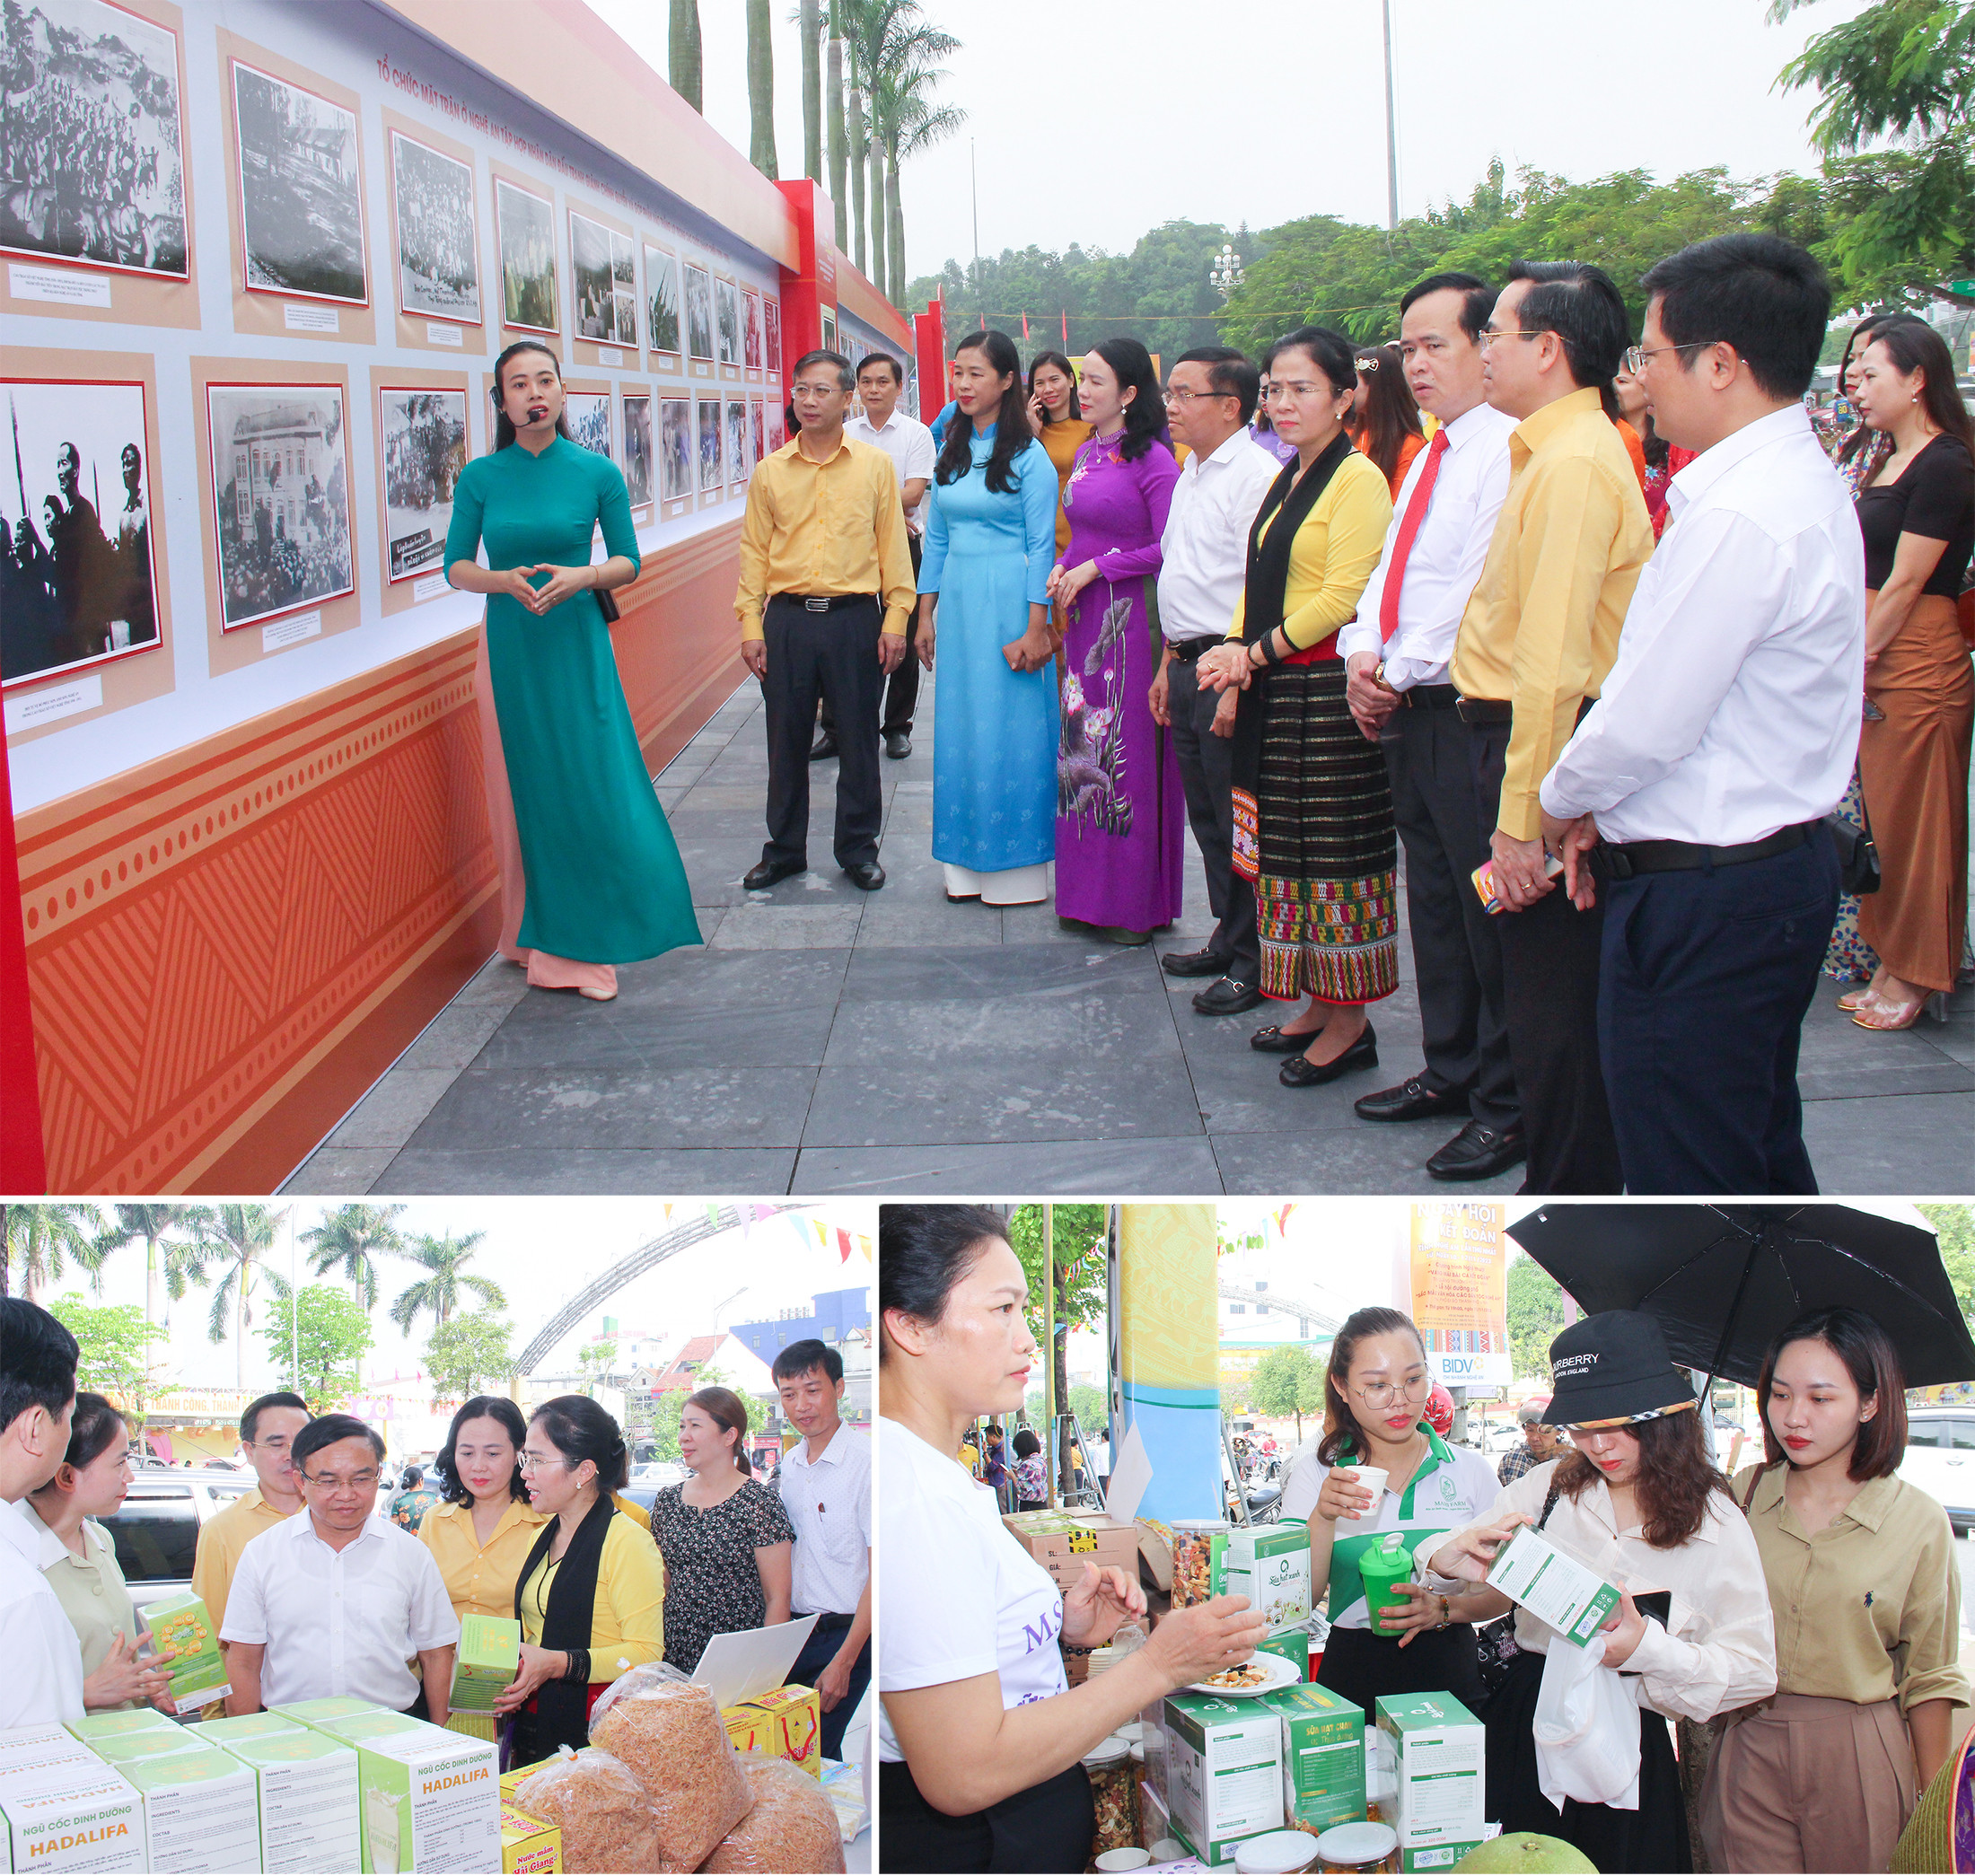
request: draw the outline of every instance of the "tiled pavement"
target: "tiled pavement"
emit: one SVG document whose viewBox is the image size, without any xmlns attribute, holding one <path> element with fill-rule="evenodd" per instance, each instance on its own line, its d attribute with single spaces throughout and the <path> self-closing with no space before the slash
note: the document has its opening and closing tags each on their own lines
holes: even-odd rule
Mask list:
<svg viewBox="0 0 1975 1876">
<path fill-rule="evenodd" d="M 1061 931 L 1051 907 L 997 909 L 945 903 L 941 870 L 930 856 L 932 699 L 926 685 L 913 756 L 884 766 L 886 887 L 860 894 L 829 860 L 835 763 L 815 765 L 810 872 L 751 896 L 738 882 L 759 855 L 767 765 L 757 688 L 745 683 L 657 780 L 695 891 L 706 945 L 621 969 L 619 998 L 600 1006 L 568 993 L 528 992 L 516 967 L 490 960 L 293 1177 L 285 1189 L 302 1194 L 539 1192 L 1133 1194 L 1509 1190 L 1518 1172 L 1480 1188 L 1434 1187 L 1421 1162 L 1453 1130 L 1448 1125 L 1373 1126 L 1356 1120 L 1351 1101 L 1420 1067 L 1410 958 L 1400 992 L 1374 1011 L 1382 1065 L 1313 1090 L 1286 1090 L 1245 1039 L 1269 1012 L 1209 1021 L 1189 1007 L 1195 983 L 1163 979 L 1155 953 L 1211 929 L 1189 841 L 1186 917 L 1151 946 L 1125 950 Z M 1828 986 L 1806 1026 L 1802 1073 L 1813 1155 L 1827 1191 L 1924 1195 L 1967 1190 L 1975 1127 L 1975 991 L 1957 995 L 1949 1023 L 1867 1036 L 1835 1010 Z"/>
</svg>

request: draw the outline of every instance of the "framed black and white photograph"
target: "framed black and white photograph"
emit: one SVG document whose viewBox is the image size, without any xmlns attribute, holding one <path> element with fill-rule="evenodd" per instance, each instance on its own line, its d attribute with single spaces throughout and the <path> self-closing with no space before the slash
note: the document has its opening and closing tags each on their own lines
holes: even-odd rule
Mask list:
<svg viewBox="0 0 1975 1876">
<path fill-rule="evenodd" d="M 707 270 L 688 262 L 684 267 L 688 335 L 690 356 L 695 359 L 711 362 L 715 356 L 713 300 L 711 278 Z"/>
<path fill-rule="evenodd" d="M 722 460 L 722 401 L 716 398 L 698 401 L 698 485 L 701 493 L 719 495 L 724 489 Z"/>
<path fill-rule="evenodd" d="M 764 360 L 764 350 L 761 297 L 754 289 L 745 289 L 743 295 L 743 358 L 745 365 L 750 371 L 761 370 Z"/>
<path fill-rule="evenodd" d="M 33 0 L 27 7 L 5 7 L 4 110 L 0 111 L 0 250 L 115 270 L 184 278 L 188 266 L 178 47 L 173 32 L 106 0 Z"/>
<path fill-rule="evenodd" d="M 482 323 L 473 168 L 395 129 L 390 132 L 392 158 L 399 306 L 404 312 L 467 325 Z"/>
<path fill-rule="evenodd" d="M 691 399 L 662 399 L 660 405 L 659 442 L 662 500 L 671 502 L 691 495 L 694 487 Z"/>
<path fill-rule="evenodd" d="M 559 332 L 558 294 L 553 206 L 550 200 L 496 177 L 495 192 L 497 239 L 502 276 L 504 324 L 511 328 L 554 334 Z"/>
<path fill-rule="evenodd" d="M 314 92 L 235 59 L 233 73 L 246 290 L 366 305 L 369 302 L 357 115 Z"/>
<path fill-rule="evenodd" d="M 651 350 L 677 357 L 680 350 L 680 317 L 678 260 L 670 251 L 645 243 L 644 248 L 647 341 Z"/>
<path fill-rule="evenodd" d="M 652 402 L 649 393 L 625 393 L 622 398 L 624 451 L 622 468 L 632 509 L 649 508 L 654 499 Z"/>
<path fill-rule="evenodd" d="M 387 579 L 393 583 L 443 565 L 445 537 L 451 522 L 454 488 L 468 460 L 466 394 L 464 390 L 386 386 L 381 389 L 380 437 L 387 524 Z"/>
<path fill-rule="evenodd" d="M 633 348 L 638 344 L 634 250 L 630 238 L 573 210 L 570 214 L 572 270 L 575 299 L 575 336 L 606 345 Z"/>
<path fill-rule="evenodd" d="M 736 285 L 733 280 L 716 277 L 714 284 L 719 363 L 724 365 L 738 364 L 740 359 L 741 329 L 739 293 Z"/>
<path fill-rule="evenodd" d="M 570 392 L 566 395 L 566 416 L 571 433 L 576 442 L 584 447 L 614 460 L 610 412 L 611 398 L 608 392 Z"/>
<path fill-rule="evenodd" d="M 765 354 L 766 368 L 770 374 L 779 374 L 783 365 L 782 346 L 781 311 L 778 300 L 768 298 L 764 302 Z"/>
<path fill-rule="evenodd" d="M 744 490 L 751 470 L 752 462 L 749 443 L 747 405 L 745 399 L 731 399 L 725 403 L 725 430 L 726 466 L 730 487 L 736 490 Z"/>
<path fill-rule="evenodd" d="M 233 630 L 354 591 L 344 395 L 339 384 L 213 383 L 206 386 L 215 506 L 215 548 L 224 630 Z"/>
<path fill-rule="evenodd" d="M 162 643 L 151 531 L 151 482 L 144 385 L 140 382 L 17 379 L 0 381 L 6 402 L 13 470 L 0 482 L 0 680 L 12 687 L 154 648 Z"/>
</svg>

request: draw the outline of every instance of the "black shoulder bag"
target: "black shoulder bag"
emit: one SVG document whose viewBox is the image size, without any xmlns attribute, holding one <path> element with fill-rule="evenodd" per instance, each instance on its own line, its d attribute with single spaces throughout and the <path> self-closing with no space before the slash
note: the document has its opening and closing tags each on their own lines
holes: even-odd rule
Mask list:
<svg viewBox="0 0 1975 1876">
<path fill-rule="evenodd" d="M 1515 1612 L 1512 1611 L 1475 1629 L 1478 1667 L 1484 1688 L 1489 1696 L 1497 1692 L 1505 1679 L 1512 1661 L 1522 1652 L 1514 1636 Z M 1551 1484 L 1541 1513 L 1534 1528 L 1540 1531 L 1559 1498 L 1558 1487 Z"/>
</svg>

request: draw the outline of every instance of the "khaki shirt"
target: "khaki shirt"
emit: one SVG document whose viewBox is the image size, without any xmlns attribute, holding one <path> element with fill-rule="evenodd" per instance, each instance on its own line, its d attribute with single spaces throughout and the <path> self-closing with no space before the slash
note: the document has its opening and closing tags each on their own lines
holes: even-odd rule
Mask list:
<svg viewBox="0 0 1975 1876">
<path fill-rule="evenodd" d="M 241 1553 L 250 1540 L 285 1522 L 289 1515 L 267 1503 L 257 1485 L 200 1528 L 190 1588 L 206 1606 L 215 1635 L 223 1628 L 226 1602 Z"/>
<path fill-rule="evenodd" d="M 1950 1523 L 1942 1506 L 1920 1489 L 1892 1476 L 1869 1481 L 1829 1527 L 1808 1534 L 1784 1497 L 1785 1466 L 1767 1470 L 1749 1503 L 1748 1521 L 1761 1555 L 1775 1626 L 1780 1692 L 1872 1704 L 1898 1697 L 1903 1713 L 1920 1702 L 1940 1698 L 1967 1705 L 1971 1683 L 1960 1665 L 1960 1580 Z M 1735 1498 L 1741 1503 L 1756 1468 L 1747 1466 L 1734 1478 Z"/>
<path fill-rule="evenodd" d="M 86 1556 L 80 1560 L 46 1523 L 30 1500 L 22 1500 L 19 1510 L 40 1540 L 40 1565 L 77 1635 L 85 1678 L 104 1663 L 119 1633 L 135 1648 L 139 1637 L 135 1608 L 108 1533 L 87 1518 L 81 1525 Z M 129 1708 L 139 1704 L 131 1700 L 120 1705 Z"/>
<path fill-rule="evenodd" d="M 461 1503 L 436 1503 L 426 1512 L 417 1533 L 434 1556 L 456 1615 L 462 1618 L 469 1613 L 505 1619 L 514 1619 L 515 1591 L 522 1570 L 548 1516 L 523 1501 L 512 1501 L 505 1507 L 492 1536 L 484 1547 L 478 1541 L 470 1506 Z"/>
</svg>

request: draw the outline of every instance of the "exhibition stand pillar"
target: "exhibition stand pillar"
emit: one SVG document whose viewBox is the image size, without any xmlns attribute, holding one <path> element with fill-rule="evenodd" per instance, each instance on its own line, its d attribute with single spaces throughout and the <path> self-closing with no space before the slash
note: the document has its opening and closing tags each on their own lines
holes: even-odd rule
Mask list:
<svg viewBox="0 0 1975 1876">
<path fill-rule="evenodd" d="M 1126 1205 L 1120 1208 L 1119 1375 L 1126 1428 L 1137 1425 L 1152 1465 L 1152 1478 L 1141 1505 L 1141 1514 L 1166 1521 L 1222 1516 L 1216 1210 L 1213 1205 Z"/>
</svg>

